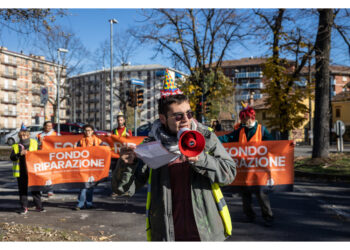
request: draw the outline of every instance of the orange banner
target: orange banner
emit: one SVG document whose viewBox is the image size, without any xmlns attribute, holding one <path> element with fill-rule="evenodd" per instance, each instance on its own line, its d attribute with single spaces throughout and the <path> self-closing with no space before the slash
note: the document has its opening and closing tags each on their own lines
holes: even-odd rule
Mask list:
<svg viewBox="0 0 350 250">
<path fill-rule="evenodd" d="M 28 175 L 28 186 L 33 190 L 41 190 L 45 188 L 57 186 L 74 187 L 80 187 L 80 188 L 93 186 L 98 182 L 108 177 L 111 158 L 111 152 L 108 147 L 100 146 L 93 147 L 86 147 L 58 149 L 54 149 L 49 151 L 45 150 L 41 150 L 29 152 L 26 155 L 26 160 Z"/>
<path fill-rule="evenodd" d="M 249 142 L 244 144 L 236 143 L 223 143 L 223 145 L 227 151 L 234 160 L 237 166 L 237 175 L 234 182 L 230 185 L 235 186 L 264 186 L 269 188 L 280 187 L 292 187 L 294 180 L 294 148 L 293 141 L 265 141 L 261 142 Z"/>
<path fill-rule="evenodd" d="M 111 158 L 119 158 L 120 148 L 124 145 L 138 145 L 142 143 L 145 137 L 143 136 L 122 137 L 120 136 L 113 135 L 111 136 L 98 136 L 101 140 L 109 145 L 111 150 Z M 45 136 L 42 145 L 42 150 L 50 150 L 60 148 L 64 148 L 73 147 L 73 145 L 83 137 L 83 134 L 75 135 L 53 136 Z"/>
</svg>

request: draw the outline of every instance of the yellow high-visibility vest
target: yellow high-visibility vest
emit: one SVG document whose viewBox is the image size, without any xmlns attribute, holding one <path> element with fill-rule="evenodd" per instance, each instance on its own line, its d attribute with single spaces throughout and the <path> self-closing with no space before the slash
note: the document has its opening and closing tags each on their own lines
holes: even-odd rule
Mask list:
<svg viewBox="0 0 350 250">
<path fill-rule="evenodd" d="M 125 126 L 124 129 L 121 135 L 120 136 L 122 136 L 126 137 L 126 133 L 127 129 Z M 118 130 L 119 129 L 115 129 L 115 135 L 117 135 L 118 136 L 119 135 Z"/>
<path fill-rule="evenodd" d="M 15 161 L 13 161 L 13 168 L 12 166 L 13 173 L 13 177 L 20 177 L 20 169 L 19 160 Z M 29 151 L 34 151 L 38 150 L 38 144 L 37 140 L 33 139 L 30 139 Z M 13 143 L 12 147 L 14 151 L 15 154 L 18 154 L 19 152 L 19 147 L 18 143 L 14 144 Z"/>
</svg>

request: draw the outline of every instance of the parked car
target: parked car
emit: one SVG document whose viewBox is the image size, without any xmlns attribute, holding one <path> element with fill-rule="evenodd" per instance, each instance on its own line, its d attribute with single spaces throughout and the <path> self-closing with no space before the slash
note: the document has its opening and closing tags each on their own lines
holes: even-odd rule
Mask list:
<svg viewBox="0 0 350 250">
<path fill-rule="evenodd" d="M 142 125 L 141 126 L 137 128 L 137 136 L 148 136 L 148 133 L 151 131 L 152 127 L 152 123 L 149 122 L 149 123 Z M 135 135 L 134 130 L 132 131 L 133 135 Z"/>
<path fill-rule="evenodd" d="M 83 126 L 86 124 L 80 123 L 67 123 L 63 124 L 60 124 L 60 131 L 61 135 L 72 135 L 79 134 L 83 133 Z M 96 135 L 107 135 L 108 132 L 99 130 L 96 130 L 94 131 Z M 53 125 L 54 130 L 57 132 L 57 125 L 55 122 Z"/>
<path fill-rule="evenodd" d="M 17 129 L 5 135 L 4 139 L 5 143 L 6 143 L 11 146 L 12 145 L 15 143 L 17 143 L 19 140 L 18 133 L 20 130 L 20 128 L 17 128 Z M 30 133 L 30 138 L 36 139 L 38 134 L 42 132 L 43 129 L 42 126 L 38 125 L 33 125 L 31 126 L 27 126 L 28 129 Z"/>
</svg>

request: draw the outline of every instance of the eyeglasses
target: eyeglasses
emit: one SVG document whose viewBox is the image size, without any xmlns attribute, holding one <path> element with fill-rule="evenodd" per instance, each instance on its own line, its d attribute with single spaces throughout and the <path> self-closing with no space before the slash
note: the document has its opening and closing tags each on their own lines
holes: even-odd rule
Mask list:
<svg viewBox="0 0 350 250">
<path fill-rule="evenodd" d="M 84 130 L 84 132 L 92 132 L 94 130 L 89 129 L 88 130 Z"/>
<path fill-rule="evenodd" d="M 171 116 L 175 118 L 176 121 L 180 121 L 184 118 L 185 114 L 186 114 L 186 115 L 188 119 L 192 119 L 194 114 L 194 112 L 192 111 L 187 111 L 186 113 L 175 113 L 171 115 Z"/>
</svg>

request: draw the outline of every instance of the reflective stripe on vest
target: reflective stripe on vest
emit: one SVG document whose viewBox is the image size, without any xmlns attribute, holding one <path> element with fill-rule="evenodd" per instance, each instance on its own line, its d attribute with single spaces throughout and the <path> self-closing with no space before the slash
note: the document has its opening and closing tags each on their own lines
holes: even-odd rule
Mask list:
<svg viewBox="0 0 350 250">
<path fill-rule="evenodd" d="M 124 129 L 121 135 L 122 136 L 126 137 L 126 132 L 127 130 L 125 126 Z M 118 135 L 118 129 L 115 129 L 115 133 L 118 137 L 119 133 Z"/>
<path fill-rule="evenodd" d="M 214 198 L 216 202 L 219 213 L 223 222 L 225 231 L 225 235 L 227 236 L 231 235 L 232 229 L 232 224 L 230 215 L 228 207 L 224 199 L 223 195 L 219 186 L 217 183 L 213 183 L 211 187 Z M 150 169 L 150 172 L 148 182 L 147 196 L 146 211 L 146 225 L 147 241 L 151 241 L 151 230 L 150 226 L 149 213 L 151 201 L 151 183 L 152 169 Z"/>
<path fill-rule="evenodd" d="M 228 207 L 224 199 L 223 195 L 219 186 L 217 183 L 213 183 L 211 187 L 212 189 L 213 195 L 215 199 L 218 209 L 224 225 L 225 231 L 226 236 L 227 236 L 231 235 L 232 231 L 232 224 L 230 215 Z"/>
<path fill-rule="evenodd" d="M 147 241 L 151 241 L 151 231 L 149 218 L 149 214 L 151 199 L 151 185 L 152 169 L 150 169 L 150 171 L 148 181 L 147 195 L 146 212 L 146 227 Z"/>
<path fill-rule="evenodd" d="M 13 177 L 20 177 L 20 169 L 19 160 L 15 161 L 14 160 L 12 169 L 13 171 Z M 36 140 L 34 139 L 30 139 L 29 151 L 36 151 L 38 148 L 38 144 Z M 18 154 L 19 152 L 19 145 L 17 144 L 15 144 L 12 146 L 15 154 Z"/>
<path fill-rule="evenodd" d="M 253 135 L 249 141 L 250 142 L 261 142 L 262 140 L 262 135 L 261 126 L 262 125 L 258 124 L 255 134 Z M 247 138 L 245 133 L 245 129 L 243 128 L 241 128 L 239 136 L 239 142 L 241 143 L 245 143 L 247 142 Z"/>
</svg>

